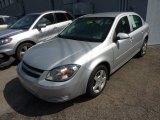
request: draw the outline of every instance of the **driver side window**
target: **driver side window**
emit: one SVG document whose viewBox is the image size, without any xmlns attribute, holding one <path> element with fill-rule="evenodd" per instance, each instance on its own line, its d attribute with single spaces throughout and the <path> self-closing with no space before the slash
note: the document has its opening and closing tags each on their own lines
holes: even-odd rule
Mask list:
<svg viewBox="0 0 160 120">
<path fill-rule="evenodd" d="M 131 32 L 129 22 L 127 16 L 126 16 L 122 18 L 121 18 L 118 23 L 115 31 L 116 31 L 116 35 L 119 33 L 127 33 L 127 34 Z"/>
<path fill-rule="evenodd" d="M 55 23 L 54 16 L 53 18 L 53 14 L 46 14 L 48 15 L 44 15 L 38 22 L 37 25 L 42 24 L 50 25 Z"/>
</svg>

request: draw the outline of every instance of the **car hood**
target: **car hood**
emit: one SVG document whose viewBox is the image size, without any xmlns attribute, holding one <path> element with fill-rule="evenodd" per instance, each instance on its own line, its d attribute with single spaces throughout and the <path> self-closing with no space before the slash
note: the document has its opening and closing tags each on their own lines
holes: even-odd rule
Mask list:
<svg viewBox="0 0 160 120">
<path fill-rule="evenodd" d="M 28 50 L 24 56 L 23 61 L 27 64 L 33 67 L 43 70 L 50 70 L 54 68 L 55 67 L 66 64 L 72 64 L 82 56 L 88 52 L 92 49 L 99 45 L 101 43 L 86 42 L 73 40 L 58 38 L 54 38 L 53 40 L 45 43 L 39 44 L 35 46 Z"/>
<path fill-rule="evenodd" d="M 18 34 L 23 32 L 25 30 L 17 29 L 7 29 L 3 30 L 0 30 L 0 38 L 5 38 Z"/>
</svg>

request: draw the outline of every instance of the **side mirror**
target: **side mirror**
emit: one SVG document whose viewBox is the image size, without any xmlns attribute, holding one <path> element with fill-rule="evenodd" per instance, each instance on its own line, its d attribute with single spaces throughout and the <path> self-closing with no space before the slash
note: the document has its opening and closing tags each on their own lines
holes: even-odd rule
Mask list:
<svg viewBox="0 0 160 120">
<path fill-rule="evenodd" d="M 116 40 L 121 40 L 130 38 L 128 34 L 124 33 L 118 33 L 117 37 L 116 35 Z"/>
<path fill-rule="evenodd" d="M 38 24 L 37 27 L 39 29 L 45 28 L 47 25 L 45 24 Z"/>
</svg>

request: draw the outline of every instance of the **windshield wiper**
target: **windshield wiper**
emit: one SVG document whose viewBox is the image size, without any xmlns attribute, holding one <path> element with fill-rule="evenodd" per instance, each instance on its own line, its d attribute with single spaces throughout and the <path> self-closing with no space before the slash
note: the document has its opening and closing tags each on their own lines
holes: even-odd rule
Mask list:
<svg viewBox="0 0 160 120">
<path fill-rule="evenodd" d="M 75 40 L 79 40 L 81 38 L 73 36 L 68 36 L 58 35 L 59 38 L 70 39 Z"/>
</svg>

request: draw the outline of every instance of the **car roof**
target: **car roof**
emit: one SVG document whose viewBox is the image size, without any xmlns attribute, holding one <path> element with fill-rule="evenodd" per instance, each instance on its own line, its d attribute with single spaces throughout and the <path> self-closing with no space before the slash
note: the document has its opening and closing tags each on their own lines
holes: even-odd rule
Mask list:
<svg viewBox="0 0 160 120">
<path fill-rule="evenodd" d="M 103 13 L 90 14 L 82 16 L 83 17 L 116 17 L 120 15 L 127 14 L 137 14 L 133 12 L 105 12 Z"/>
<path fill-rule="evenodd" d="M 51 13 L 66 13 L 66 11 L 59 10 L 55 10 L 53 11 L 48 11 L 36 13 L 31 13 L 27 15 L 39 15 Z"/>
</svg>

